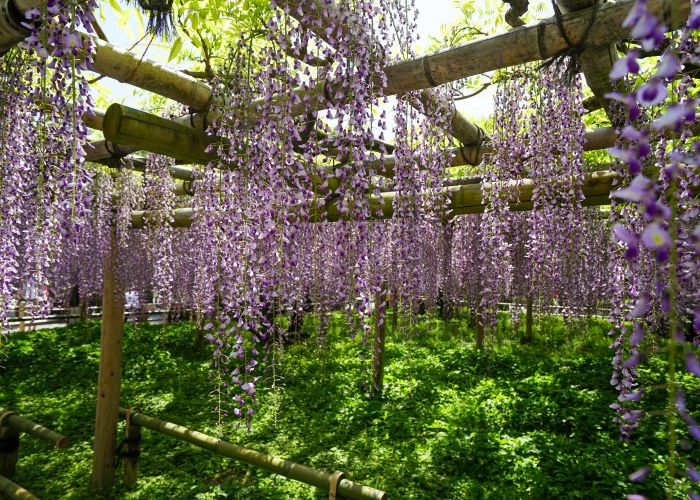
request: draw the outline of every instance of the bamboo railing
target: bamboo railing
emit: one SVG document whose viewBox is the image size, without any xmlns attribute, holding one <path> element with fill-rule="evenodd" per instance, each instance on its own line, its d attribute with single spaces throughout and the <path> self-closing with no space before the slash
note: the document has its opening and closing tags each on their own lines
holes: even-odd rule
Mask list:
<svg viewBox="0 0 700 500">
<path fill-rule="evenodd" d="M 32 421 L 26 418 L 20 416 L 11 411 L 0 408 L 0 422 L 2 426 L 5 426 L 27 434 L 44 441 L 58 448 L 67 448 L 70 443 L 69 438 Z"/>
<path fill-rule="evenodd" d="M 190 443 L 214 453 L 259 467 L 273 473 L 308 484 L 327 491 L 331 488 L 334 474 L 332 474 L 276 457 L 242 447 L 200 432 L 172 423 L 120 408 L 119 413 L 122 418 L 126 419 L 128 414 L 129 420 L 137 425 Z M 340 498 L 363 500 L 384 500 L 388 497 L 385 492 L 355 483 L 346 479 L 341 479 L 337 485 L 337 493 Z"/>
<path fill-rule="evenodd" d="M 40 499 L 27 490 L 4 476 L 0 475 L 0 492 L 9 499 L 14 500 L 38 500 Z"/>
</svg>

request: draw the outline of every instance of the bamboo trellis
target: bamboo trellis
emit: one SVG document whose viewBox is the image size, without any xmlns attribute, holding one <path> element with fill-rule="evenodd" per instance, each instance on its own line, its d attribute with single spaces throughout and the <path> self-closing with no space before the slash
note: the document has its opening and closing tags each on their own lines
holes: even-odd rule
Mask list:
<svg viewBox="0 0 700 500">
<path fill-rule="evenodd" d="M 603 94 L 609 89 L 606 75 L 616 55 L 611 45 L 629 36 L 629 30 L 620 26 L 635 2 L 629 0 L 583 8 L 592 5 L 591 0 L 559 0 L 564 8 L 573 11 L 564 15 L 561 25 L 551 19 L 384 67 L 387 85 L 382 91 L 387 95 L 402 94 L 412 91 L 424 91 L 421 96 L 424 101 L 433 98 L 428 89 L 463 78 L 551 57 L 568 47 L 567 39 L 585 47 L 581 59 L 583 70 L 600 106 L 605 106 Z M 151 115 L 138 111 L 143 121 L 134 120 L 124 126 L 120 117 L 116 126 L 109 117 L 100 114 L 84 119 L 89 127 L 104 131 L 108 142 L 97 142 L 89 153 L 89 160 L 104 161 L 142 149 L 158 152 L 185 162 L 206 162 L 213 157 L 204 152 L 207 142 L 217 139 L 205 135 L 208 111 L 213 102 L 212 88 L 192 77 L 95 39 L 96 52 L 93 65 L 94 72 L 158 94 L 190 107 L 195 113 L 180 120 L 152 119 Z M 99 489 L 109 488 L 114 480 L 114 457 L 118 412 L 123 321 L 123 295 L 118 290 L 113 266 L 117 251 L 113 237 L 110 264 L 105 266 L 101 354 L 92 485 Z M 451 107 L 452 134 L 464 145 L 450 151 L 451 166 L 479 163 L 486 148 L 481 146 L 483 135 L 480 129 L 463 118 Z M 0 53 L 16 43 L 27 33 L 21 25 L 21 12 L 46 4 L 44 0 L 0 0 Z M 440 192 L 448 198 L 450 216 L 484 211 L 483 192 L 490 186 L 470 182 L 442 188 Z M 583 185 L 584 205 L 607 205 L 615 176 L 611 170 L 586 174 Z M 690 0 L 649 0 L 647 8 L 671 29 L 680 27 L 690 12 Z M 311 100 L 323 102 L 326 95 L 333 95 L 335 89 L 319 85 L 310 89 L 295 89 L 292 114 L 301 115 L 307 112 L 305 103 Z M 587 132 L 585 150 L 600 149 L 614 145 L 615 131 L 611 127 Z M 511 210 L 529 210 L 533 208 L 532 196 L 534 185 L 528 178 L 518 182 L 518 197 L 511 202 Z M 381 210 L 381 218 L 392 217 L 394 191 L 368 197 L 372 211 Z M 343 218 L 332 203 L 312 214 L 315 220 L 337 220 Z M 174 226 L 186 226 L 191 223 L 192 208 L 174 210 Z M 184 167 L 173 167 L 169 170 L 175 179 L 192 180 L 192 170 Z M 133 227 L 142 227 L 149 213 L 135 212 L 132 216 Z M 245 112 L 252 119 L 259 114 L 261 101 L 252 101 Z M 386 175 L 393 175 L 393 159 L 385 161 Z M 143 140 L 145 135 L 158 135 L 159 142 Z M 319 0 L 318 4 L 326 8 L 337 8 L 332 4 Z M 286 0 L 290 6 L 298 5 L 297 0 Z M 588 29 L 593 15 L 596 21 Z M 277 96 L 286 100 L 290 96 Z"/>
</svg>

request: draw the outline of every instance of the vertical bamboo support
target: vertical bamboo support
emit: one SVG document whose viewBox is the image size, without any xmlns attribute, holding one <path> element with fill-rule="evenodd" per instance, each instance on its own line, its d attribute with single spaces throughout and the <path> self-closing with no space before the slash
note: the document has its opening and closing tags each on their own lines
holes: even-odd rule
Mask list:
<svg viewBox="0 0 700 500">
<path fill-rule="evenodd" d="M 531 343 L 533 339 L 533 300 L 531 295 L 528 295 L 526 301 L 526 311 L 525 332 L 521 343 L 525 344 L 527 343 Z"/>
<path fill-rule="evenodd" d="M 18 324 L 18 331 L 20 332 L 24 332 L 25 330 L 25 323 L 24 319 L 25 313 L 25 301 L 22 297 L 18 301 L 18 303 L 17 314 L 20 319 L 19 323 Z"/>
<path fill-rule="evenodd" d="M 79 319 L 82 323 L 82 321 L 86 321 L 88 318 L 88 313 L 87 298 L 82 296 L 80 297 L 79 308 Z"/>
<path fill-rule="evenodd" d="M 481 296 L 477 297 L 478 303 L 476 309 L 476 322 L 475 343 L 475 347 L 480 350 L 484 348 L 484 328 L 482 319 L 482 315 Z"/>
<path fill-rule="evenodd" d="M 104 265 L 102 316 L 99 375 L 98 382 L 93 464 L 91 487 L 100 491 L 109 489 L 114 484 L 115 470 L 115 458 L 117 427 L 119 412 L 119 401 L 124 320 L 124 294 L 120 287 L 116 274 L 118 251 L 114 227 L 111 232 L 110 254 Z"/>
<path fill-rule="evenodd" d="M 373 399 L 381 399 L 383 390 L 386 330 L 386 321 L 385 312 L 389 295 L 384 291 L 375 297 L 375 309 L 376 313 L 375 324 L 375 341 L 372 365 L 372 385 L 370 397 Z"/>
<path fill-rule="evenodd" d="M 7 477 L 8 479 L 13 477 L 15 471 L 18 453 L 19 441 L 19 431 L 3 424 L 3 418 L 8 413 L 0 414 L 0 475 Z"/>
<path fill-rule="evenodd" d="M 130 486 L 136 483 L 138 476 L 138 464 L 140 452 L 141 434 L 141 426 L 134 423 L 127 413 L 125 437 L 125 465 L 123 479 L 125 485 Z"/>
<path fill-rule="evenodd" d="M 393 308 L 392 327 L 391 332 L 392 330 L 392 335 L 396 335 L 398 326 L 399 307 L 398 294 L 395 288 L 393 292 L 389 294 L 389 302 Z"/>
</svg>

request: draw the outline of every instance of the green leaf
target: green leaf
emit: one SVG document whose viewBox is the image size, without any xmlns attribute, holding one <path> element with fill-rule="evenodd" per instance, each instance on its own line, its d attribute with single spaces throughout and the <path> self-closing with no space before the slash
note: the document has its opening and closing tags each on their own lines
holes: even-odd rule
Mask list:
<svg viewBox="0 0 700 500">
<path fill-rule="evenodd" d="M 182 46 L 182 38 L 176 38 L 173 44 L 169 54 L 168 60 L 169 62 L 176 58 L 179 54 L 181 52 Z"/>
<path fill-rule="evenodd" d="M 119 14 L 123 14 L 123 11 L 117 0 L 109 0 L 109 2 L 114 11 Z"/>
</svg>

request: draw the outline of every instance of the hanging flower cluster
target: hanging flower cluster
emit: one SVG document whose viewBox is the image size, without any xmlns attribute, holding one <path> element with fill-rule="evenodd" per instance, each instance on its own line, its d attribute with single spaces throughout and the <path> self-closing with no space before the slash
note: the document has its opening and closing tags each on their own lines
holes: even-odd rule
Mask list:
<svg viewBox="0 0 700 500">
<path fill-rule="evenodd" d="M 0 254 L 3 290 L 0 317 L 6 318 L 14 299 L 27 302 L 29 312 L 46 312 L 49 305 L 49 283 L 64 246 L 77 244 L 92 207 L 92 184 L 84 164 L 87 129 L 82 120 L 83 113 L 91 113 L 92 103 L 83 73 L 90 68 L 93 51 L 89 39 L 78 34 L 79 27 L 92 32 L 94 2 L 65 1 L 48 1 L 43 12 L 34 8 L 25 13 L 30 34 L 21 45 L 27 52 L 22 55 L 12 51 L 3 58 L 1 80 L 3 87 L 0 99 L 2 134 L 0 140 L 1 168 L 0 183 L 3 187 L 3 217 L 0 223 L 4 231 L 3 250 Z"/>
<path fill-rule="evenodd" d="M 616 350 L 614 379 L 621 373 L 620 402 L 612 405 L 621 415 L 621 429 L 624 437 L 634 429 L 642 415 L 641 409 L 628 409 L 626 402 L 640 400 L 642 391 L 632 391 L 635 368 L 641 361 L 641 347 L 649 327 L 666 325 L 668 339 L 666 351 L 670 365 L 666 385 L 669 396 L 668 420 L 670 473 L 683 468 L 675 446 L 678 439 L 675 421 L 678 417 L 685 422 L 690 436 L 700 440 L 700 428 L 686 408 L 683 392 L 676 375 L 677 358 L 684 358 L 687 371 L 700 376 L 695 340 L 700 332 L 700 254 L 697 242 L 700 231 L 698 220 L 699 208 L 693 194 L 700 184 L 697 171 L 700 164 L 700 141 L 692 141 L 690 127 L 696 120 L 696 110 L 699 103 L 693 80 L 681 71 L 685 65 L 699 63 L 700 3 L 691 1 L 689 19 L 677 37 L 666 38 L 667 27 L 648 10 L 645 1 L 637 1 L 624 23 L 644 51 L 657 50 L 665 40 L 667 46 L 657 63 L 653 75 L 639 87 L 628 92 L 614 92 L 611 97 L 626 107 L 626 122 L 621 134 L 624 143 L 609 152 L 627 166 L 627 183 L 611 195 L 619 202 L 614 235 L 618 243 L 617 274 L 617 313 L 621 315 L 625 297 L 632 297 L 633 305 L 624 318 L 632 323 L 632 332 L 628 339 L 624 334 L 625 326 L 617 325 L 621 332 L 613 346 Z M 632 50 L 615 64 L 610 76 L 615 81 L 640 71 L 639 50 Z M 696 481 L 695 467 L 690 463 L 686 468 L 691 481 Z M 636 274 L 642 271 L 646 279 L 629 279 L 630 269 Z M 691 497 L 698 495 L 691 490 Z"/>
</svg>

